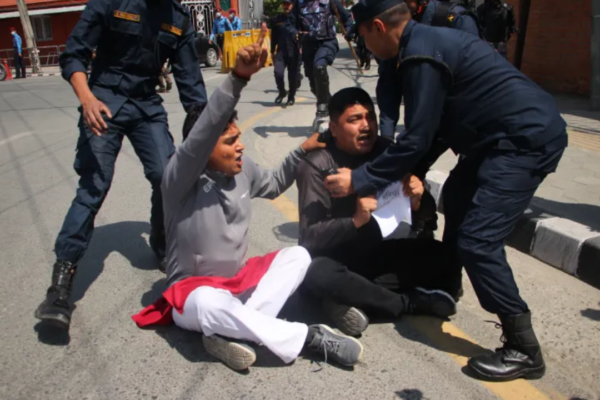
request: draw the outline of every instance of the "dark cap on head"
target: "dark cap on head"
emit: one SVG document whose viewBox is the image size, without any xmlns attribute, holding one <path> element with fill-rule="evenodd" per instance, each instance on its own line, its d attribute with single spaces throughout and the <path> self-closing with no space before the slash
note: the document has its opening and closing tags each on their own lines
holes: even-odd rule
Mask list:
<svg viewBox="0 0 600 400">
<path fill-rule="evenodd" d="M 292 0 L 281 0 L 281 3 L 292 3 Z"/>
<path fill-rule="evenodd" d="M 371 19 L 393 7 L 398 5 L 404 2 L 403 0 L 361 0 L 352 7 L 351 11 L 354 17 L 356 24 L 358 25 Z"/>
</svg>

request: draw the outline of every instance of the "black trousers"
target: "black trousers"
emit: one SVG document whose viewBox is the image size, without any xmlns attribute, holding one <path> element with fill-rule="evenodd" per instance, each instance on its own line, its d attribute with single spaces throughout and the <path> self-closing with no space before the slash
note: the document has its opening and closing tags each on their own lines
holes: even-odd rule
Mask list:
<svg viewBox="0 0 600 400">
<path fill-rule="evenodd" d="M 358 308 L 370 314 L 397 317 L 406 311 L 407 296 L 374 283 L 375 278 L 391 273 L 397 276 L 400 287 L 399 292 L 408 291 L 418 286 L 431 289 L 447 290 L 451 285 L 449 279 L 452 275 L 451 266 L 445 254 L 446 248 L 442 243 L 434 240 L 401 239 L 383 241 L 366 254 L 358 256 L 348 256 L 316 257 L 307 271 L 303 285 L 309 293 L 319 298 Z"/>
<path fill-rule="evenodd" d="M 538 151 L 521 152 L 491 148 L 461 159 L 445 183 L 443 190 L 443 200 L 445 219 L 444 243 L 460 265 L 465 268 L 482 307 L 488 312 L 505 316 L 520 314 L 528 311 L 528 307 L 521 297 L 511 269 L 507 261 L 504 246 L 504 241 L 528 206 L 535 192 L 548 173 L 555 171 L 566 145 L 566 132 L 553 145 Z"/>
<path fill-rule="evenodd" d="M 276 53 L 273 61 L 274 63 L 274 75 L 278 91 L 281 92 L 285 91 L 284 73 L 286 68 L 288 69 L 289 93 L 290 98 L 295 96 L 298 84 L 299 62 L 299 54 L 296 56 L 287 56 L 281 51 Z"/>
<path fill-rule="evenodd" d="M 18 51 L 15 47 L 14 52 L 14 62 L 15 72 L 16 78 L 26 78 L 26 69 L 24 61 L 22 55 L 19 55 Z"/>
</svg>

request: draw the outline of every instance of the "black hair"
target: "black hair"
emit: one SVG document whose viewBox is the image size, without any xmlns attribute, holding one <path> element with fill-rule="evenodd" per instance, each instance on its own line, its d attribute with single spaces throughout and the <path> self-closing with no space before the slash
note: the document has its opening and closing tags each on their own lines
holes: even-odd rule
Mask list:
<svg viewBox="0 0 600 400">
<path fill-rule="evenodd" d="M 365 108 L 374 109 L 374 103 L 370 96 L 365 90 L 358 87 L 349 87 L 340 90 L 331 97 L 328 105 L 331 121 L 337 121 L 347 108 L 357 104 L 363 105 Z"/>
<path fill-rule="evenodd" d="M 206 107 L 206 103 L 194 103 L 189 109 L 182 128 L 183 140 L 186 140 L 193 127 Z M 225 129 L 232 123 L 237 120 L 237 110 L 234 110 L 231 115 L 226 128 Z"/>
<path fill-rule="evenodd" d="M 412 15 L 406 3 L 402 3 L 390 8 L 382 13 L 371 19 L 367 25 L 369 32 L 372 28 L 372 24 L 375 19 L 379 19 L 386 25 L 391 27 L 395 27 L 399 25 L 403 20 L 407 19 Z"/>
</svg>

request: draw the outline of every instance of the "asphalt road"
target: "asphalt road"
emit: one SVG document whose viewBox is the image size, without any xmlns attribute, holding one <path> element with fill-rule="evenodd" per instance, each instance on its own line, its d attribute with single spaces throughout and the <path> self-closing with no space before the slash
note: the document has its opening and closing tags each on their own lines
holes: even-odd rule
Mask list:
<svg viewBox="0 0 600 400">
<path fill-rule="evenodd" d="M 77 135 L 77 101 L 69 86 L 59 78 L 41 78 L 0 83 L 0 359 L 0 399 L 336 399 L 583 399 L 600 400 L 600 291 L 513 249 L 506 250 L 523 295 L 533 311 L 534 322 L 548 365 L 548 374 L 540 381 L 491 384 L 472 379 L 464 367 L 467 357 L 498 346 L 500 331 L 484 321 L 495 319 L 480 308 L 467 279 L 457 315 L 449 322 L 423 317 L 373 324 L 361 338 L 365 348 L 365 360 L 351 371 L 321 364 L 322 370 L 311 359 L 303 357 L 286 367 L 264 348 L 258 348 L 259 360 L 247 375 L 234 372 L 205 354 L 199 335 L 172 327 L 155 330 L 139 330 L 129 317 L 154 300 L 164 288 L 164 277 L 158 270 L 148 243 L 150 186 L 144 178 L 141 165 L 127 140 L 118 160 L 112 189 L 96 220 L 96 228 L 90 248 L 80 264 L 74 292 L 76 306 L 69 338 L 55 336 L 39 330 L 32 313 L 43 297 L 50 280 L 54 241 L 78 184 L 72 166 Z M 247 154 L 263 166 L 274 166 L 295 146 L 305 138 L 314 112 L 314 101 L 305 79 L 297 105 L 289 109 L 276 107 L 272 67 L 253 77 L 239 104 L 239 119 Z M 251 227 L 249 257 L 296 243 L 297 235 L 296 187 L 275 201 L 255 200 Z M 332 90 L 358 84 L 374 93 L 376 71 L 367 71 L 365 76 L 356 78 L 357 71 L 348 58 L 340 58 L 331 70 Z M 184 114 L 175 91 L 164 96 L 173 135 L 179 143 Z M 320 319 L 319 314 L 305 311 L 309 305 L 294 299 L 286 314 L 288 318 Z M 214 70 L 203 70 L 210 93 L 224 78 Z"/>
</svg>

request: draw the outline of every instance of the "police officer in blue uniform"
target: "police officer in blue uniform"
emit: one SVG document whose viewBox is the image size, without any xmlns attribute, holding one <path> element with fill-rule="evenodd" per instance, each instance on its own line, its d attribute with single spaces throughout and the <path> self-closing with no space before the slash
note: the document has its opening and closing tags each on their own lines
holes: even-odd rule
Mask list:
<svg viewBox="0 0 600 400">
<path fill-rule="evenodd" d="M 382 60 L 395 59 L 401 81 L 400 86 L 387 88 L 391 91 L 402 90 L 405 101 L 405 131 L 379 158 L 353 171 L 341 168 L 338 174 L 326 177 L 325 183 L 334 196 L 341 197 L 354 191 L 361 195 L 368 195 L 405 175 L 427 154 L 436 139 L 440 139 L 455 152 L 463 156 L 446 181 L 443 191 L 445 222 L 444 242 L 456 263 L 457 272 L 464 265 L 483 309 L 500 317 L 505 344 L 494 353 L 472 357 L 468 364 L 478 377 L 489 380 L 504 381 L 520 378 L 537 379 L 545 374 L 545 365 L 539 343 L 533 330 L 529 308 L 520 295 L 504 250 L 504 241 L 526 209 L 537 188 L 548 174 L 554 172 L 567 144 L 566 123 L 561 117 L 553 98 L 511 65 L 486 42 L 473 35 L 454 29 L 427 26 L 413 21 L 408 7 L 400 0 L 362 0 L 351 10 L 369 49 Z"/>
<path fill-rule="evenodd" d="M 457 2 L 434 0 L 405 0 L 406 4 L 412 13 L 414 20 L 425 25 L 438 26 L 445 26 L 463 31 L 481 37 L 482 33 L 475 13 L 467 9 Z M 380 128 L 381 136 L 393 140 L 395 135 L 395 131 L 399 118 L 399 107 L 402 101 L 401 93 L 391 93 L 385 89 L 391 85 L 396 85 L 393 81 L 395 77 L 395 59 L 387 62 L 380 62 L 378 69 L 379 78 L 376 89 L 377 100 L 380 111 Z"/>
<path fill-rule="evenodd" d="M 271 54 L 274 54 L 274 72 L 277 88 L 279 93 L 275 100 L 275 104 L 280 104 L 286 95 L 288 95 L 287 106 L 291 106 L 295 104 L 295 96 L 299 81 L 299 68 L 300 50 L 295 38 L 290 32 L 286 25 L 292 23 L 290 15 L 293 8 L 292 0 L 282 0 L 282 7 L 284 12 L 274 17 L 271 22 Z M 285 89 L 284 74 L 286 66 L 288 68 L 289 94 Z"/>
<path fill-rule="evenodd" d="M 352 25 L 352 18 L 349 12 L 343 8 L 339 0 L 294 0 L 294 6 L 291 14 L 293 19 L 289 27 L 290 33 L 295 37 L 302 40 L 302 57 L 306 75 L 309 80 L 311 90 L 317 99 L 317 111 L 314 126 L 318 125 L 318 121 L 327 119 L 329 115 L 327 107 L 331 96 L 329 86 L 329 77 L 327 71 L 327 66 L 332 65 L 339 48 L 336 36 L 334 18 L 336 14 L 335 7 L 342 21 L 338 21 L 349 31 Z"/>
<path fill-rule="evenodd" d="M 223 53 L 224 37 L 224 33 L 227 31 L 233 31 L 233 28 L 229 20 L 223 16 L 222 16 L 221 12 L 217 12 L 214 20 L 213 21 L 213 25 L 212 32 L 210 36 L 210 41 L 212 42 L 216 35 L 217 39 L 217 44 Z"/>
<path fill-rule="evenodd" d="M 144 167 L 145 175 L 152 185 L 152 203 L 150 245 L 163 266 L 165 254 L 165 240 L 162 198 L 160 187 L 164 168 L 174 150 L 173 140 L 168 128 L 167 115 L 156 89 L 163 64 L 170 58 L 181 101 L 186 111 L 195 104 L 207 102 L 206 91 L 194 45 L 195 36 L 187 9 L 174 0 L 147 1 L 143 0 L 90 0 L 67 41 L 65 50 L 60 57 L 63 78 L 71 84 L 81 104 L 79 127 L 80 133 L 74 167 L 80 178 L 77 193 L 67 214 L 55 244 L 56 261 L 52 272 L 52 282 L 45 299 L 36 311 L 35 316 L 68 329 L 72 310 L 70 295 L 78 261 L 82 258 L 92 237 L 95 217 L 108 193 L 112 180 L 116 161 L 124 136 L 128 137 Z M 95 47 L 96 51 L 89 80 L 86 73 Z"/>
</svg>

